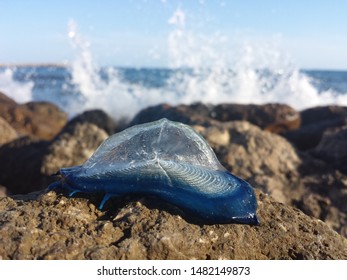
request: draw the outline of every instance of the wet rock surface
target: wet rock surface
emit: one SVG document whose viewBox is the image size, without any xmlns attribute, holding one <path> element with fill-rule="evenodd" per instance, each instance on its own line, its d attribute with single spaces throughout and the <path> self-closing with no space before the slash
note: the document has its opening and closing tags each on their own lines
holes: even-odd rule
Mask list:
<svg viewBox="0 0 347 280">
<path fill-rule="evenodd" d="M 192 221 L 188 222 L 174 211 L 169 209 L 154 207 L 150 198 L 118 204 L 113 202 L 108 211 L 102 212 L 95 207 L 95 199 L 79 198 L 70 198 L 51 192 L 44 194 L 35 193 L 20 197 L 0 198 L 0 258 L 5 259 L 347 259 L 347 240 L 332 230 L 322 221 L 309 217 L 298 210 L 280 203 L 257 190 L 259 206 L 258 213 L 261 222 L 260 226 L 230 224 L 212 225 L 197 224 Z"/>
</svg>

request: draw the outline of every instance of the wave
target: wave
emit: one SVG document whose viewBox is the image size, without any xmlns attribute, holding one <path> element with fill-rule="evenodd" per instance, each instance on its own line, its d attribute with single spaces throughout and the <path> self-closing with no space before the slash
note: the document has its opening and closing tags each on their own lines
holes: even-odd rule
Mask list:
<svg viewBox="0 0 347 280">
<path fill-rule="evenodd" d="M 157 71 L 158 76 L 153 78 L 156 82 L 149 85 L 140 79 L 136 81 L 124 77 L 124 71 L 113 67 L 103 68 L 98 66 L 94 59 L 87 40 L 81 35 L 75 22 L 70 20 L 68 34 L 73 48 L 76 54 L 75 59 L 68 64 L 69 75 L 64 76 L 64 83 L 58 87 L 52 87 L 50 91 L 42 93 L 42 87 L 38 90 L 34 82 L 30 79 L 24 80 L 20 83 L 13 78 L 14 70 L 9 68 L 4 71 L 0 72 L 0 89 L 19 102 L 26 102 L 32 100 L 48 100 L 61 106 L 71 116 L 89 109 L 99 108 L 104 110 L 116 119 L 133 117 L 137 112 L 146 107 L 162 103 L 168 103 L 173 105 L 199 102 L 215 104 L 222 103 L 251 103 L 255 104 L 274 103 L 285 103 L 299 110 L 315 106 L 331 104 L 347 105 L 347 94 L 339 93 L 330 89 L 320 91 L 315 85 L 313 78 L 296 68 L 287 56 L 275 46 L 255 46 L 249 43 L 243 44 L 231 54 L 231 50 L 223 50 L 223 44 L 228 38 L 220 34 L 208 37 L 194 32 L 188 29 L 184 21 L 184 14 L 183 10 L 177 10 L 169 21 L 173 28 L 167 38 L 167 50 L 169 61 L 169 71 Z"/>
<path fill-rule="evenodd" d="M 14 70 L 10 68 L 5 68 L 4 71 L 0 71 L 0 91 L 1 91 L 10 95 L 9 96 L 17 102 L 19 103 L 23 103 L 28 102 L 32 100 L 32 90 L 34 86 L 34 82 L 30 81 L 23 83 L 14 80 L 13 76 L 15 70 Z"/>
</svg>

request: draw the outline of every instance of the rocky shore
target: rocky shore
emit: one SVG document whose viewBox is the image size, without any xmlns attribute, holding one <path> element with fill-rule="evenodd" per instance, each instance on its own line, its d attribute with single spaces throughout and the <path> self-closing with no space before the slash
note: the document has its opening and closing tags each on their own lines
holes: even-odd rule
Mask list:
<svg viewBox="0 0 347 280">
<path fill-rule="evenodd" d="M 299 112 L 284 104 L 247 105 L 231 104 L 210 105 L 200 104 L 172 106 L 163 104 L 145 109 L 136 115 L 127 126 L 164 118 L 189 124 L 206 138 L 222 164 L 234 174 L 248 181 L 256 190 L 259 205 L 258 214 L 261 224 L 257 226 L 231 224 L 215 225 L 204 225 L 190 217 L 186 217 L 180 210 L 149 197 L 127 197 L 111 200 L 103 212 L 96 208 L 102 197 L 79 195 L 69 198 L 63 193 L 47 192 L 46 187 L 54 180 L 50 175 L 62 167 L 82 164 L 108 136 L 123 129 L 126 125 L 111 118 L 101 110 L 88 111 L 68 121 L 65 113 L 54 105 L 43 102 L 32 102 L 25 104 L 19 104 L 0 92 L 0 259 L 347 259 L 347 107 L 333 106 L 316 107 Z"/>
</svg>

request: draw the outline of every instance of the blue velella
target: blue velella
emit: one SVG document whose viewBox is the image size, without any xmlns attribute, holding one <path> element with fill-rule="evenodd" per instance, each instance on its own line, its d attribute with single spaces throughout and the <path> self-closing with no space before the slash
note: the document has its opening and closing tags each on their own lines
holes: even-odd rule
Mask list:
<svg viewBox="0 0 347 280">
<path fill-rule="evenodd" d="M 104 198 L 100 205 L 101 210 L 109 197 L 131 194 L 149 195 L 158 197 L 190 214 L 200 218 L 207 223 L 235 223 L 258 224 L 258 220 L 256 215 L 257 203 L 253 188 L 245 181 L 228 172 L 219 162 L 213 151 L 204 138 L 189 126 L 165 119 L 131 127 L 106 139 L 95 152 L 83 165 L 60 169 L 59 173 L 62 177 L 62 181 L 51 184 L 50 189 L 60 186 L 71 191 L 71 195 L 77 192 L 102 192 L 106 193 Z"/>
</svg>

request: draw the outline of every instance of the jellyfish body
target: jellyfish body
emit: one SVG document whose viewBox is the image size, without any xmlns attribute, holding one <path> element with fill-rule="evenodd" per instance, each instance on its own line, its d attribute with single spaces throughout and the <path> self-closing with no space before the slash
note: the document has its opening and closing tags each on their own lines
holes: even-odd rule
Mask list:
<svg viewBox="0 0 347 280">
<path fill-rule="evenodd" d="M 219 162 L 213 151 L 203 137 L 187 125 L 165 119 L 131 127 L 106 139 L 95 152 L 83 165 L 61 169 L 59 173 L 62 177 L 61 182 L 52 184 L 51 189 L 59 185 L 73 192 L 102 192 L 106 193 L 100 207 L 101 209 L 110 197 L 132 194 L 154 196 L 178 207 L 189 214 L 198 217 L 207 223 L 235 223 L 258 224 L 258 220 L 256 215 L 257 203 L 253 188 L 245 181 L 228 172 Z"/>
</svg>

